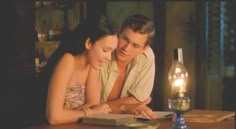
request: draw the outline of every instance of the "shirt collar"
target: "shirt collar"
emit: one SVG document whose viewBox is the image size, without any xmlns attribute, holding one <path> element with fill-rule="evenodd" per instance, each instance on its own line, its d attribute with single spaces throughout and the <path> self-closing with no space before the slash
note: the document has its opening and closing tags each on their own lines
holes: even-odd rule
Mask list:
<svg viewBox="0 0 236 129">
<path fill-rule="evenodd" d="M 115 57 L 115 52 L 113 52 L 111 56 L 111 61 L 109 62 L 109 66 L 108 71 L 111 72 L 113 71 L 118 72 L 117 63 Z"/>
</svg>

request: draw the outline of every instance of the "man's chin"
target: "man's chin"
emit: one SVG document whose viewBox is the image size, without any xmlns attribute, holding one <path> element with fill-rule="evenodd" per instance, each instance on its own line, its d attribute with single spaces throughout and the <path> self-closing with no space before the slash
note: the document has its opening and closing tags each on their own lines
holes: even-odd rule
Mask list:
<svg viewBox="0 0 236 129">
<path fill-rule="evenodd" d="M 93 69 L 98 70 L 100 70 L 102 66 L 93 66 L 92 65 Z"/>
<path fill-rule="evenodd" d="M 127 59 L 125 58 L 118 58 L 116 59 L 120 62 L 127 62 Z"/>
</svg>

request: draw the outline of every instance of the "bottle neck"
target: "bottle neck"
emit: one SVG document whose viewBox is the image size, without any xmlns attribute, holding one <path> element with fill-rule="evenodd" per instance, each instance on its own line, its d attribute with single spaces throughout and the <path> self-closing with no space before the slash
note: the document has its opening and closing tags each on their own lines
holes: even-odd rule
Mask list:
<svg viewBox="0 0 236 129">
<path fill-rule="evenodd" d="M 174 48 L 173 56 L 174 62 L 177 62 L 183 64 L 183 55 L 182 48 L 176 48 L 175 50 Z"/>
</svg>

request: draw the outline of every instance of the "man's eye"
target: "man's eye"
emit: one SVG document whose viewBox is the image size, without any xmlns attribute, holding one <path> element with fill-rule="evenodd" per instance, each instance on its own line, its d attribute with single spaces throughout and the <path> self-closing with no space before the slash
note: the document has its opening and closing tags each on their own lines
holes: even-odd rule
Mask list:
<svg viewBox="0 0 236 129">
<path fill-rule="evenodd" d="M 139 48 L 139 45 L 135 44 L 133 44 L 134 48 Z"/>
<path fill-rule="evenodd" d="M 103 52 L 109 52 L 109 50 L 107 49 L 103 49 Z"/>
</svg>

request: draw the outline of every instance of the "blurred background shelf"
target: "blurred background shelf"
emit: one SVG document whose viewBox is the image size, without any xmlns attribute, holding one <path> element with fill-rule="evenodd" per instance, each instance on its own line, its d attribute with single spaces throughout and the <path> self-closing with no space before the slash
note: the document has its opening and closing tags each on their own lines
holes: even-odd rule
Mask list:
<svg viewBox="0 0 236 129">
<path fill-rule="evenodd" d="M 52 54 L 53 54 L 60 44 L 61 41 L 46 41 L 42 42 L 36 42 L 36 46 L 35 44 L 36 48 L 36 50 L 42 50 L 43 53 L 46 59 L 49 59 Z"/>
</svg>

